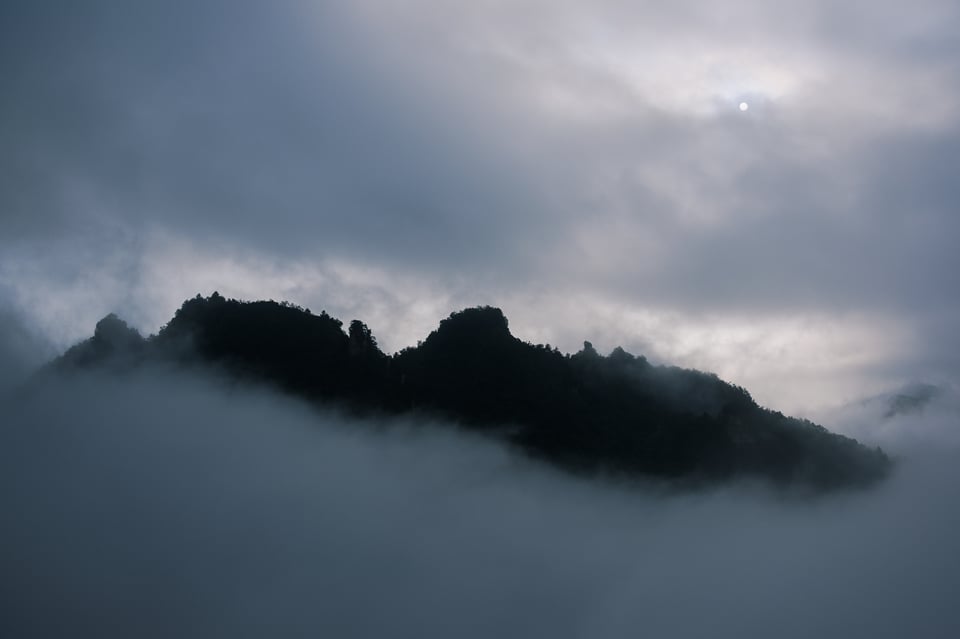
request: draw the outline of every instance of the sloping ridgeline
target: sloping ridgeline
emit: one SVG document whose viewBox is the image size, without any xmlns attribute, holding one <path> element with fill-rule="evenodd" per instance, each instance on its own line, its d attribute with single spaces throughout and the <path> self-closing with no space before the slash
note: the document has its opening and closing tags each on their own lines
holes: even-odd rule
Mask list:
<svg viewBox="0 0 960 639">
<path fill-rule="evenodd" d="M 72 348 L 53 364 L 57 370 L 98 367 L 126 369 L 153 360 L 214 366 L 238 377 L 268 383 L 309 400 L 335 402 L 362 412 L 397 414 L 414 412 L 442 416 L 468 428 L 510 440 L 530 454 L 572 470 L 634 476 L 653 476 L 701 482 L 748 476 L 769 478 L 778 484 L 818 491 L 871 484 L 888 474 L 892 462 L 880 449 L 871 449 L 810 422 L 759 407 L 746 390 L 699 371 L 654 365 L 619 348 L 603 357 L 586 341 L 582 351 L 569 356 L 549 347 L 531 345 L 512 336 L 501 310 L 490 307 L 472 308 L 450 315 L 421 343 L 389 357 L 381 351 L 367 326 L 355 319 L 345 331 L 340 320 L 285 303 L 230 301 L 215 293 L 211 297 L 188 299 L 159 333 L 145 340 L 112 314 L 99 322 L 94 337 Z"/>
</svg>

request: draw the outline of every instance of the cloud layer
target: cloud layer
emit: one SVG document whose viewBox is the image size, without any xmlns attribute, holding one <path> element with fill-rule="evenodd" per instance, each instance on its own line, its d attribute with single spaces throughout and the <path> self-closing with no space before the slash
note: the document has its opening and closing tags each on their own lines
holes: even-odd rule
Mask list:
<svg viewBox="0 0 960 639">
<path fill-rule="evenodd" d="M 949 636 L 960 630 L 954 599 L 960 573 L 954 533 L 960 521 L 955 444 L 913 445 L 897 476 L 876 490 L 812 502 L 781 501 L 753 486 L 733 486 L 705 493 L 666 495 L 655 486 L 584 483 L 524 461 L 491 443 L 428 424 L 358 422 L 243 387 L 153 372 L 135 378 L 58 381 L 4 404 L 0 444 L 0 508 L 5 513 L 0 544 L 0 631 L 9 636 L 259 636 L 279 632 L 286 636 L 620 637 L 639 634 L 679 637 L 806 636 L 884 637 Z"/>
<path fill-rule="evenodd" d="M 398 0 L 376 5 L 201 1 L 189 3 L 5 3 L 0 55 L 7 97 L 0 109 L 0 247 L 0 293 L 60 346 L 80 338 L 106 312 L 117 311 L 145 331 L 155 331 L 184 297 L 217 289 L 229 296 L 282 298 L 369 322 L 384 343 L 398 349 L 425 335 L 441 316 L 460 306 L 491 302 L 527 310 L 509 312 L 520 333 L 550 332 L 564 350 L 625 335 L 628 346 L 649 345 L 648 355 L 716 371 L 752 389 L 770 379 L 799 379 L 802 368 L 833 382 L 795 394 L 783 387 L 755 394 L 787 410 L 834 403 L 920 377 L 957 380 L 957 270 L 954 166 L 960 149 L 959 11 L 945 0 L 849 4 L 739 1 L 722 8 L 692 0 L 664 6 L 634 2 L 478 2 L 455 9 L 434 0 Z M 744 343 L 753 354 L 778 343 L 783 356 L 732 362 L 710 331 L 715 326 L 730 327 L 718 340 Z M 859 333 L 856 349 L 873 355 L 854 368 L 834 347 L 836 333 Z M 799 323 L 820 328 L 799 340 L 769 327 Z M 618 309 L 616 325 L 597 327 L 596 310 Z M 652 323 L 671 326 L 664 334 L 643 334 Z M 644 315 L 656 321 L 631 324 L 625 318 Z"/>
</svg>

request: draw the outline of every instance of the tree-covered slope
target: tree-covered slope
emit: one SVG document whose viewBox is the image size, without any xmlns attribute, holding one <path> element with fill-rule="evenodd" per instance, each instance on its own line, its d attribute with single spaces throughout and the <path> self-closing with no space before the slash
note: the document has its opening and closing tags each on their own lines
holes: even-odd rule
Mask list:
<svg viewBox="0 0 960 639">
<path fill-rule="evenodd" d="M 571 355 L 519 340 L 510 334 L 507 320 L 499 309 L 488 307 L 465 309 L 446 318 L 422 343 L 391 356 L 382 353 L 367 326 L 355 319 L 345 332 L 339 320 L 285 303 L 230 301 L 216 294 L 188 300 L 158 334 L 145 340 L 113 315 L 101 320 L 93 337 L 64 353 L 54 368 L 127 367 L 154 360 L 215 366 L 235 376 L 266 382 L 310 400 L 335 401 L 356 410 L 394 414 L 416 412 L 443 416 L 466 427 L 511 440 L 530 454 L 575 470 L 702 481 L 753 476 L 816 490 L 869 484 L 887 475 L 891 462 L 884 453 L 805 421 L 759 407 L 745 390 L 704 372 L 654 365 L 619 348 L 603 357 L 586 341 L 582 351 Z"/>
</svg>

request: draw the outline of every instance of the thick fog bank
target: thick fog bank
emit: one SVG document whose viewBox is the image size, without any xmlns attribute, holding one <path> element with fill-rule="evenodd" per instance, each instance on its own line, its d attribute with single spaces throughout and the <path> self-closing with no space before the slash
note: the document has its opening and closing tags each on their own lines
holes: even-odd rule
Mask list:
<svg viewBox="0 0 960 639">
<path fill-rule="evenodd" d="M 402 422 L 360 424 L 334 413 L 321 414 L 278 396 L 197 378 L 177 379 L 158 374 L 147 377 L 58 381 L 4 403 L 0 441 L 0 636 L 193 637 L 335 636 L 380 637 L 851 637 L 960 636 L 960 614 L 954 602 L 960 583 L 960 478 L 954 446 L 914 446 L 892 479 L 873 490 L 811 501 L 783 501 L 755 487 L 727 487 L 704 493 L 664 496 L 657 490 L 577 480 L 530 463 L 497 445 L 450 431 Z"/>
</svg>

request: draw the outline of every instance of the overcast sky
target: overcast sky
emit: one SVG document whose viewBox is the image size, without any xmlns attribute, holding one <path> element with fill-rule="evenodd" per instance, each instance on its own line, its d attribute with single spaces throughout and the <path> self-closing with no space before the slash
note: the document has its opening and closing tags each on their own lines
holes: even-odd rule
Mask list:
<svg viewBox="0 0 960 639">
<path fill-rule="evenodd" d="M 229 297 L 283 299 L 369 324 L 388 351 L 415 343 L 452 310 L 486 302 L 503 307 L 519 337 L 576 351 L 586 338 L 605 351 L 619 344 L 653 359 L 715 371 L 775 408 L 803 413 L 913 381 L 954 382 L 960 377 L 960 215 L 960 5 L 951 0 L 867 1 L 516 1 L 254 2 L 205 0 L 186 2 L 7 2 L 0 6 L 0 307 L 4 354 L 29 336 L 55 350 L 91 334 L 96 319 L 115 311 L 145 333 L 155 332 L 187 296 L 218 290 Z"/>
</svg>

